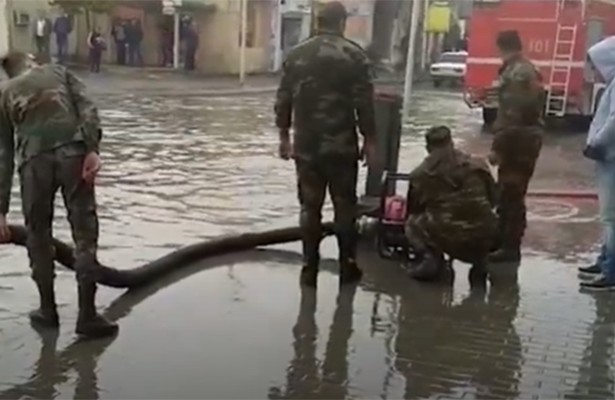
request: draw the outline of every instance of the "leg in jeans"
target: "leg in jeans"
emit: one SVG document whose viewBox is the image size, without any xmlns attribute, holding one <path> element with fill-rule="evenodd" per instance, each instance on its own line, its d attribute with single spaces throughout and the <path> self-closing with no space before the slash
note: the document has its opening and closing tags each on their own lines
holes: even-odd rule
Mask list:
<svg viewBox="0 0 615 400">
<path fill-rule="evenodd" d="M 321 212 L 324 201 L 327 182 L 319 162 L 315 161 L 296 160 L 297 182 L 298 198 L 301 206 L 300 223 L 302 237 L 303 253 L 303 268 L 301 278 L 302 284 L 309 286 L 315 286 L 319 263 L 320 258 L 319 253 L 320 242 L 322 237 Z"/>
<path fill-rule="evenodd" d="M 357 209 L 357 199 L 356 190 L 358 170 L 358 163 L 356 158 L 333 157 L 322 161 L 322 165 L 325 171 L 327 181 L 329 185 L 329 190 L 334 208 L 334 215 L 335 231 L 338 243 L 339 252 L 340 278 L 342 283 L 350 283 L 355 282 L 361 278 L 361 273 L 356 264 L 358 237 L 358 233 L 356 225 Z"/>
<path fill-rule="evenodd" d="M 78 334 L 89 336 L 107 336 L 117 333 L 117 325 L 106 320 L 96 312 L 95 299 L 98 264 L 96 258 L 99 229 L 95 197 L 94 186 L 85 182 L 81 177 L 84 155 L 66 156 L 59 149 L 56 154 L 63 197 L 75 247 L 75 266 L 78 284 L 79 312 L 76 330 Z"/>
<path fill-rule="evenodd" d="M 54 159 L 52 153 L 44 153 L 30 160 L 20 168 L 20 177 L 22 204 L 22 209 L 28 234 L 27 239 L 27 249 L 32 271 L 32 277 L 38 288 L 40 299 L 40 308 L 29 315 L 33 323 L 51 327 L 55 327 L 59 325 L 54 292 L 54 257 L 52 237 L 52 227 L 55 193 L 57 189 L 54 173 Z"/>
<path fill-rule="evenodd" d="M 604 242 L 606 258 L 602 268 L 604 276 L 609 283 L 615 283 L 615 162 L 602 162 L 597 164 L 598 193 L 599 197 L 600 218 L 604 228 Z"/>
</svg>

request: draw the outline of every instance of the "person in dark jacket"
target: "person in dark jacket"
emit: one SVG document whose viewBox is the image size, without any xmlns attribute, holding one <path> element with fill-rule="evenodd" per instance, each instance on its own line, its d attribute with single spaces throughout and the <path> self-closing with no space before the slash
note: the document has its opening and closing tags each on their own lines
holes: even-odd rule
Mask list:
<svg viewBox="0 0 615 400">
<path fill-rule="evenodd" d="M 195 69 L 195 59 L 199 44 L 199 40 L 198 33 L 196 26 L 194 22 L 190 21 L 186 26 L 184 33 L 184 38 L 186 47 L 185 56 L 185 71 L 191 71 Z"/>
<path fill-rule="evenodd" d="M 56 39 L 57 48 L 58 54 L 58 60 L 61 64 L 65 61 L 68 49 L 68 38 L 72 30 L 72 24 L 69 16 L 65 13 L 59 17 L 54 21 L 53 31 L 55 35 Z"/>
<path fill-rule="evenodd" d="M 128 27 L 127 27 L 128 60 L 130 65 L 134 65 L 143 66 L 143 60 L 141 48 L 141 44 L 143 39 L 143 32 L 140 19 L 133 19 Z"/>
<path fill-rule="evenodd" d="M 102 57 L 102 53 L 106 48 L 105 42 L 100 33 L 97 27 L 94 27 L 88 36 L 87 42 L 89 49 L 90 71 L 96 73 L 100 72 L 100 66 Z"/>
<path fill-rule="evenodd" d="M 125 21 L 120 20 L 118 19 L 114 24 L 112 30 L 112 34 L 116 47 L 117 65 L 126 65 L 126 44 L 127 40 L 126 29 L 127 27 Z"/>
</svg>

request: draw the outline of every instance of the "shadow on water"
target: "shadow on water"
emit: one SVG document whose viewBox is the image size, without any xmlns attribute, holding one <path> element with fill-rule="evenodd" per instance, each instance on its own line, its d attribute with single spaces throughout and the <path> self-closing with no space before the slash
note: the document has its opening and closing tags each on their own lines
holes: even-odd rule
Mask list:
<svg viewBox="0 0 615 400">
<path fill-rule="evenodd" d="M 47 331 L 38 331 L 41 341 L 41 349 L 38 361 L 31 369 L 33 373 L 30 379 L 24 383 L 18 384 L 0 392 L 0 399 L 13 399 L 27 397 L 42 399 L 56 398 L 58 394 L 56 387 L 69 381 L 70 375 L 73 371 L 78 375 L 74 393 L 74 398 L 100 399 L 97 383 L 97 364 L 100 357 L 114 341 L 116 337 L 99 340 L 76 340 L 58 353 L 56 347 L 59 332 Z M 256 261 L 269 261 L 296 262 L 301 258 L 297 253 L 282 250 L 268 249 L 248 252 L 213 258 L 202 263 L 197 263 L 193 266 L 173 273 L 153 284 L 136 290 L 127 291 L 110 304 L 105 310 L 103 314 L 112 321 L 117 321 L 129 315 L 134 308 L 158 292 L 190 276 L 203 271 L 226 265 L 230 262 L 240 262 L 245 260 Z"/>
<path fill-rule="evenodd" d="M 591 338 L 585 350 L 579 371 L 578 381 L 571 392 L 565 395 L 565 399 L 615 399 L 615 388 L 612 368 L 613 350 L 613 345 L 615 341 L 615 315 L 613 311 L 615 304 L 615 298 L 610 293 L 601 293 L 593 296 L 595 301 L 596 316 L 591 328 Z"/>
</svg>

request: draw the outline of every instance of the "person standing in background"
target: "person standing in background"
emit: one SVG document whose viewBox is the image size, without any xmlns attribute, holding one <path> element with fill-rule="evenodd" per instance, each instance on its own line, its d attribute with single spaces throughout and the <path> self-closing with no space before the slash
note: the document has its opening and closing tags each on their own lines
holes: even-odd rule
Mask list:
<svg viewBox="0 0 615 400">
<path fill-rule="evenodd" d="M 111 32 L 114 39 L 115 44 L 116 48 L 116 60 L 118 65 L 126 65 L 126 43 L 127 39 L 126 30 L 126 25 L 124 21 L 117 19 L 114 24 Z"/>
<path fill-rule="evenodd" d="M 162 63 L 160 64 L 164 67 L 171 66 L 173 65 L 173 48 L 174 44 L 173 31 L 166 26 L 161 28 L 160 37 L 160 46 Z"/>
<path fill-rule="evenodd" d="M 185 64 L 184 66 L 186 71 L 191 71 L 195 69 L 195 63 L 196 53 L 198 49 L 199 43 L 199 38 L 197 29 L 196 25 L 193 21 L 189 21 L 186 26 L 184 33 L 184 38 L 186 47 L 185 54 Z"/>
<path fill-rule="evenodd" d="M 130 24 L 127 28 L 127 34 L 128 52 L 129 64 L 133 66 L 143 66 L 143 60 L 141 48 L 141 44 L 143 39 L 143 32 L 140 19 L 133 19 Z"/>
<path fill-rule="evenodd" d="M 97 27 L 94 27 L 88 36 L 87 42 L 89 49 L 90 71 L 94 73 L 100 73 L 100 66 L 102 57 L 102 53 L 106 48 L 104 41 Z"/>
<path fill-rule="evenodd" d="M 71 20 L 65 12 L 55 20 L 54 24 L 53 29 L 56 39 L 57 48 L 58 54 L 58 63 L 64 63 L 68 52 L 68 38 L 72 30 L 72 24 Z"/>
<path fill-rule="evenodd" d="M 34 40 L 36 45 L 38 58 L 45 60 L 46 62 L 50 60 L 49 49 L 50 37 L 52 29 L 51 21 L 45 16 L 44 12 L 39 12 L 37 20 L 34 23 L 33 30 L 33 34 Z"/>
</svg>

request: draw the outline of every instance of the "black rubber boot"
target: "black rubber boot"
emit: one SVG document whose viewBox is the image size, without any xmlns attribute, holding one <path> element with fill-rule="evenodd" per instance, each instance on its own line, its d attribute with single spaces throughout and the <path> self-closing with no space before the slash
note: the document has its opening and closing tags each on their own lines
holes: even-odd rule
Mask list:
<svg viewBox="0 0 615 400">
<path fill-rule="evenodd" d="M 431 251 L 425 251 L 422 262 L 417 267 L 411 270 L 410 275 L 413 279 L 425 282 L 432 281 L 436 281 L 442 278 L 444 272 L 446 272 L 447 268 L 445 261 L 442 256 L 435 254 Z"/>
<path fill-rule="evenodd" d="M 488 273 L 487 274 L 486 262 L 478 262 L 473 264 L 468 274 L 468 280 L 471 288 L 474 289 L 482 289 L 482 290 L 486 289 Z"/>
<path fill-rule="evenodd" d="M 492 263 L 496 263 L 519 262 L 521 259 L 521 252 L 519 246 L 507 246 L 499 249 L 491 253 L 488 257 L 488 261 Z"/>
<path fill-rule="evenodd" d="M 76 333 L 85 337 L 96 338 L 111 336 L 117 334 L 118 330 L 118 325 L 108 320 L 96 312 L 95 303 L 96 283 L 84 283 L 80 282 L 78 291 L 79 303 L 79 313 L 76 328 Z"/>
<path fill-rule="evenodd" d="M 48 283 L 42 284 L 37 283 L 37 287 L 39 292 L 40 302 L 40 308 L 29 313 L 29 317 L 32 324 L 40 328 L 59 328 L 59 318 L 56 306 L 53 281 Z"/>
<path fill-rule="evenodd" d="M 359 283 L 362 278 L 363 272 L 358 266 L 355 260 L 351 260 L 344 262 L 340 262 L 340 285 L 347 285 Z"/>
</svg>

